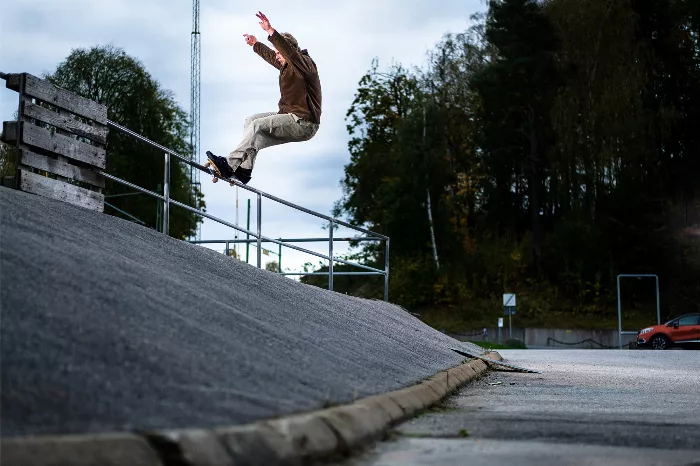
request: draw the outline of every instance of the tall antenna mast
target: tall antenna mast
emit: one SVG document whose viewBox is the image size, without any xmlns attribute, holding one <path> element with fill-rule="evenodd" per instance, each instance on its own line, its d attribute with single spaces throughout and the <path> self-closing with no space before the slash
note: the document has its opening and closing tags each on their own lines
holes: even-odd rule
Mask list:
<svg viewBox="0 0 700 466">
<path fill-rule="evenodd" d="M 200 11 L 200 4 L 199 0 L 193 0 L 193 22 L 191 36 L 191 84 L 190 107 L 190 122 L 191 126 L 190 137 L 190 142 L 192 150 L 190 157 L 191 161 L 199 163 L 200 139 L 200 108 L 201 86 L 200 80 L 201 72 L 201 40 L 199 27 Z M 191 200 L 191 204 L 194 204 L 194 193 L 195 187 L 200 187 L 199 170 L 190 166 Z M 197 222 L 197 229 L 195 235 L 196 240 L 201 239 L 201 224 Z"/>
</svg>

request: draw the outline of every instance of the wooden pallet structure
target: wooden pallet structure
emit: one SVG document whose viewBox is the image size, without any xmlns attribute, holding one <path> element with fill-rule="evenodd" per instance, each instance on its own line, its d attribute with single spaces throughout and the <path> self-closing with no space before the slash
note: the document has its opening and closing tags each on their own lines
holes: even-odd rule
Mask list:
<svg viewBox="0 0 700 466">
<path fill-rule="evenodd" d="M 3 121 L 2 141 L 17 148 L 18 164 L 16 175 L 10 185 L 19 190 L 59 200 L 100 212 L 104 212 L 104 197 L 105 179 L 102 173 L 106 165 L 107 121 L 107 107 L 98 103 L 63 89 L 27 73 L 6 74 L 6 87 L 19 93 L 18 121 Z"/>
</svg>

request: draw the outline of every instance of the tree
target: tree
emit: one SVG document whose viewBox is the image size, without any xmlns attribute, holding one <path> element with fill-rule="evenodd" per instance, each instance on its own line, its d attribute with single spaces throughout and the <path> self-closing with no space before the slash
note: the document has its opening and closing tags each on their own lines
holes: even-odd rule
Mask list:
<svg viewBox="0 0 700 466">
<path fill-rule="evenodd" d="M 278 269 L 279 265 L 277 261 L 270 261 L 266 263 L 265 264 L 265 269 L 268 271 L 274 272 L 278 272 L 279 271 Z"/>
<path fill-rule="evenodd" d="M 4 142 L 0 141 L 0 179 L 7 177 L 12 177 L 16 175 L 17 165 L 17 148 Z"/>
<path fill-rule="evenodd" d="M 18 153 L 16 147 L 0 140 L 0 182 L 5 177 L 15 177 L 18 163 Z M 18 117 L 18 112 L 16 110 L 13 117 L 16 121 Z"/>
<path fill-rule="evenodd" d="M 472 82 L 479 95 L 479 117 L 484 163 L 488 168 L 493 181 L 489 189 L 490 215 L 486 218 L 521 237 L 527 229 L 532 233 L 532 263 L 535 273 L 539 273 L 541 259 L 543 194 L 551 142 L 549 115 L 553 97 L 556 93 L 559 82 L 553 54 L 557 48 L 557 38 L 541 6 L 534 0 L 491 0 L 486 22 L 485 37 L 495 47 L 495 54 L 489 65 L 473 77 Z M 526 207 L 529 212 L 530 221 L 526 223 L 524 213 Z"/>
<path fill-rule="evenodd" d="M 422 316 L 439 314 L 451 321 L 477 321 L 487 308 L 498 310 L 500 294 L 507 290 L 519 293 L 523 320 L 551 324 L 558 308 L 567 324 L 616 316 L 616 274 L 634 272 L 659 274 L 663 291 L 690 308 L 700 299 L 699 245 L 696 224 L 700 223 L 700 156 L 700 131 L 700 3 L 680 0 L 492 0 L 487 13 L 463 34 L 447 34 L 429 54 L 428 67 L 410 72 L 396 64 L 382 74 L 375 63 L 360 84 L 348 116 L 350 163 L 345 167 L 344 194 L 333 214 L 347 214 L 349 222 L 375 229 L 391 237 L 391 300 L 420 311 Z M 434 229 L 441 270 L 435 271 L 425 193 L 430 193 Z M 380 266 L 383 251 L 373 246 L 360 246 L 359 257 Z M 343 281 L 344 291 L 368 297 L 371 287 Z M 626 284 L 625 296 L 634 296 L 635 284 Z M 322 286 L 324 281 L 311 276 L 304 279 Z M 638 293 L 649 292 L 641 284 Z"/>
<path fill-rule="evenodd" d="M 653 268 L 668 271 L 671 300 L 687 309 L 697 307 L 700 276 L 697 259 L 698 239 L 678 233 L 692 225 L 700 191 L 700 134 L 697 129 L 700 118 L 700 3 L 680 0 L 659 0 L 651 1 L 631 0 L 631 6 L 638 20 L 635 39 L 640 45 L 642 61 L 647 71 L 648 79 L 642 94 L 642 106 L 645 116 L 648 152 L 647 165 L 656 195 L 647 203 L 657 209 L 646 209 L 648 215 L 655 211 L 656 228 L 654 236 L 661 237 L 665 240 L 654 247 Z"/>
<path fill-rule="evenodd" d="M 100 46 L 87 49 L 74 49 L 66 59 L 54 71 L 44 77 L 54 84 L 107 106 L 109 119 L 184 156 L 192 152 L 187 141 L 188 125 L 186 114 L 175 101 L 172 92 L 162 88 L 138 60 L 127 55 L 122 49 L 111 46 Z M 107 163 L 106 172 L 142 187 L 154 191 L 162 190 L 164 167 L 164 157 L 162 152 L 116 130 L 110 130 L 107 143 Z M 128 218 L 119 211 L 123 211 L 144 222 L 148 227 L 157 228 L 156 201 L 150 196 L 141 194 L 116 197 L 107 199 L 116 209 L 106 206 L 105 212 Z M 170 198 L 203 210 L 205 205 L 200 188 L 189 184 L 189 167 L 171 157 L 170 188 Z M 202 219 L 187 211 L 176 207 L 170 210 L 169 235 L 183 239 L 195 233 L 196 225 Z M 107 179 L 105 194 L 109 196 L 134 192 L 130 188 Z"/>
</svg>

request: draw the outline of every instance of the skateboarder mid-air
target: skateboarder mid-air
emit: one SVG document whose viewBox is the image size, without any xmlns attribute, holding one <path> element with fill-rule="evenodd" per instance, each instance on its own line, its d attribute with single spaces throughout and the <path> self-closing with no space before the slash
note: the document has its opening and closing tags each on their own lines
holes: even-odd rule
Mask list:
<svg viewBox="0 0 700 466">
<path fill-rule="evenodd" d="M 223 178 L 234 178 L 246 185 L 250 180 L 256 157 L 259 151 L 264 148 L 285 143 L 306 141 L 314 137 L 318 130 L 320 123 L 322 96 L 320 82 L 316 65 L 306 50 L 299 47 L 296 39 L 290 33 L 280 33 L 273 28 L 265 15 L 259 11 L 256 15 L 263 30 L 267 32 L 269 40 L 276 50 L 271 49 L 257 40 L 255 36 L 247 34 L 243 35 L 247 44 L 253 47 L 254 52 L 280 71 L 279 80 L 280 96 L 278 112 L 261 113 L 250 116 L 245 120 L 243 140 L 227 157 L 218 156 L 206 151 L 209 161 L 206 166 L 212 165 L 217 174 Z"/>
</svg>

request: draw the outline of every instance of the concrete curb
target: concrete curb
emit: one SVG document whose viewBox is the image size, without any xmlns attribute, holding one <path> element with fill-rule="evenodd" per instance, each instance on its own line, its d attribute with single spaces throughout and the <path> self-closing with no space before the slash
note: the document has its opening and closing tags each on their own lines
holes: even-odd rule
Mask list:
<svg viewBox="0 0 700 466">
<path fill-rule="evenodd" d="M 112 466 L 129 464 L 135 466 L 251 466 L 255 465 L 276 466 L 295 466 L 340 454 L 345 455 L 364 444 L 381 439 L 388 428 L 439 402 L 463 384 L 480 376 L 488 370 L 488 363 L 475 359 L 437 374 L 412 386 L 359 400 L 347 405 L 229 428 L 172 430 L 119 434 L 79 435 L 25 438 L 1 440 L 2 463 L 15 466 L 56 466 L 68 464 L 78 466 Z M 495 360 L 504 360 L 496 351 L 484 355 Z"/>
</svg>

